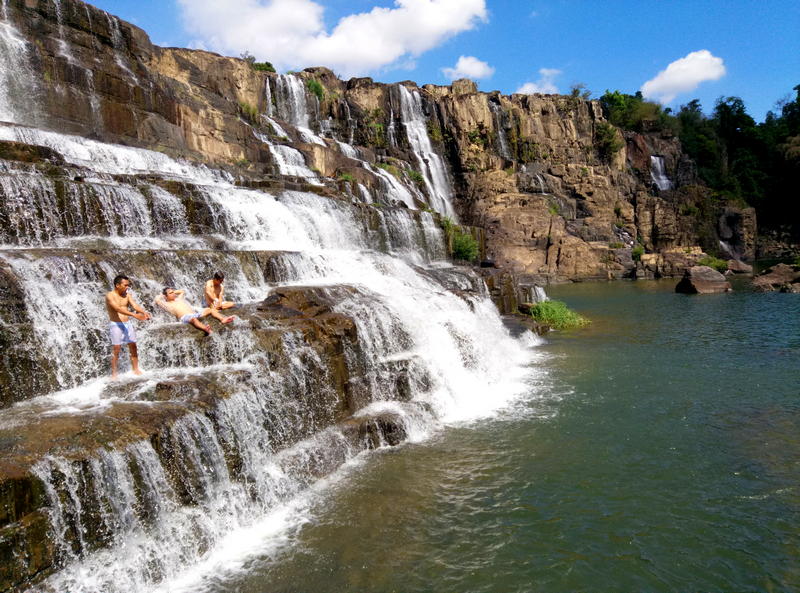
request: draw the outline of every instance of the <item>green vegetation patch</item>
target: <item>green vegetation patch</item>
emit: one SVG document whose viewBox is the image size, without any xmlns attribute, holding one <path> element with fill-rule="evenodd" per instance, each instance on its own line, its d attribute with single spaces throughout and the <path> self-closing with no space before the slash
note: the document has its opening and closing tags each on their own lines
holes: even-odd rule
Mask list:
<svg viewBox="0 0 800 593">
<path fill-rule="evenodd" d="M 531 309 L 531 316 L 538 322 L 542 324 L 547 325 L 554 329 L 572 329 L 582 327 L 590 323 L 590 320 L 571 310 L 567 306 L 564 302 L 553 300 L 549 300 L 535 304 Z"/>
<path fill-rule="evenodd" d="M 407 172 L 409 177 L 413 182 L 419 186 L 424 186 L 425 180 L 424 176 L 419 172 L 415 170 L 410 170 Z"/>
<path fill-rule="evenodd" d="M 642 256 L 645 252 L 645 248 L 641 245 L 637 245 L 632 249 L 631 256 L 634 261 L 640 261 Z"/>
<path fill-rule="evenodd" d="M 624 145 L 624 141 L 617 135 L 617 130 L 614 126 L 607 123 L 601 122 L 596 126 L 595 133 L 594 143 L 600 157 L 608 162 Z"/>
<path fill-rule="evenodd" d="M 399 179 L 401 178 L 401 174 L 400 170 L 397 166 L 387 163 L 376 163 L 376 166 L 387 171 L 395 177 Z"/>
<path fill-rule="evenodd" d="M 707 266 L 713 268 L 719 272 L 723 273 L 728 270 L 728 265 L 727 261 L 711 256 L 707 256 L 698 260 L 697 264 L 701 266 Z"/>
<path fill-rule="evenodd" d="M 254 106 L 246 102 L 242 101 L 239 104 L 239 110 L 242 117 L 248 120 L 252 123 L 258 123 L 258 117 L 259 113 L 257 107 Z"/>
<path fill-rule="evenodd" d="M 315 79 L 309 79 L 306 83 L 308 90 L 317 97 L 319 101 L 323 101 L 325 97 L 325 89 L 321 82 Z"/>
<path fill-rule="evenodd" d="M 478 258 L 479 250 L 478 242 L 471 234 L 463 232 L 456 232 L 453 237 L 453 258 L 469 261 L 474 261 Z"/>
</svg>

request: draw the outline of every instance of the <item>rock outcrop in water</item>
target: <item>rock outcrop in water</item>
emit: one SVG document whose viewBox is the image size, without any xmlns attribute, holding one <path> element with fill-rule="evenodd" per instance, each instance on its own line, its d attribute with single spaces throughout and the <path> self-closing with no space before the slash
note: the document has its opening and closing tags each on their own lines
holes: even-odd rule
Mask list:
<svg viewBox="0 0 800 593">
<path fill-rule="evenodd" d="M 706 266 L 695 266 L 686 270 L 680 282 L 676 286 L 675 291 L 679 293 L 692 294 L 712 294 L 732 291 L 730 283 L 726 280 L 724 275 L 710 267 Z"/>
<path fill-rule="evenodd" d="M 255 71 L 244 61 L 203 52 L 153 46 L 143 31 L 78 0 L 4 0 L 0 20 L 0 348 L 0 591 L 137 591 L 167 581 L 201 560 L 232 532 L 252 525 L 364 450 L 422 436 L 444 420 L 478 414 L 511 398 L 515 375 L 529 358 L 523 346 L 502 327 L 495 303 L 512 312 L 541 281 L 676 274 L 701 255 L 695 243 L 724 240 L 746 258 L 754 221 L 748 212 L 710 212 L 701 225 L 691 211 L 703 196 L 674 139 L 631 135 L 618 153 L 603 155 L 596 132 L 604 120 L 598 104 L 568 97 L 480 94 L 468 80 L 444 87 L 339 80 L 324 67 L 284 76 Z M 162 314 L 138 327 L 142 376 L 109 383 L 104 294 L 119 271 L 130 275 L 137 298 L 147 309 L 165 284 L 188 289 L 189 300 L 199 305 L 201 283 L 215 270 L 225 271 L 228 294 L 241 304 L 235 321 L 206 338 Z M 449 217 L 465 223 L 491 265 L 476 271 L 448 264 Z M 651 252 L 634 258 L 637 243 Z"/>
</svg>

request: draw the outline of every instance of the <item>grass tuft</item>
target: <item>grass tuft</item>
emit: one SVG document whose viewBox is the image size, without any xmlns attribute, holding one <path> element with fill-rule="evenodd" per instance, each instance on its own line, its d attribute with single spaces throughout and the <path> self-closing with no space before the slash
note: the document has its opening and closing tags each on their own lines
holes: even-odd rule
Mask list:
<svg viewBox="0 0 800 593">
<path fill-rule="evenodd" d="M 540 323 L 549 326 L 554 329 L 572 329 L 582 327 L 590 323 L 590 320 L 569 309 L 564 302 L 553 300 L 549 300 L 535 304 L 531 310 L 531 314 L 534 319 Z"/>
</svg>

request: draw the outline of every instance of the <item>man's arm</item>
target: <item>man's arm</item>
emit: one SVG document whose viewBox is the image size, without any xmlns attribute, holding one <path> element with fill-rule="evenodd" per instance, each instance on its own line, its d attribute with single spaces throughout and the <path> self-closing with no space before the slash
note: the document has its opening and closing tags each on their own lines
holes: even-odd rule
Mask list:
<svg viewBox="0 0 800 593">
<path fill-rule="evenodd" d="M 114 302 L 111 298 L 107 296 L 106 301 L 109 308 L 115 311 L 120 314 L 133 317 L 143 321 L 148 319 L 149 315 L 141 309 L 139 309 L 140 312 L 136 313 L 131 311 L 125 306 L 121 306 Z M 126 306 L 129 302 L 129 300 L 124 302 Z"/>
<path fill-rule="evenodd" d="M 144 319 L 138 316 L 133 315 L 138 319 L 142 320 L 146 320 L 150 318 L 150 314 L 146 311 L 137 303 L 135 301 L 131 296 L 128 296 L 128 302 L 133 309 L 144 316 Z"/>
<path fill-rule="evenodd" d="M 210 305 L 214 303 L 216 297 L 213 291 L 213 285 L 211 281 L 207 281 L 204 286 L 204 293 L 206 304 Z"/>
</svg>

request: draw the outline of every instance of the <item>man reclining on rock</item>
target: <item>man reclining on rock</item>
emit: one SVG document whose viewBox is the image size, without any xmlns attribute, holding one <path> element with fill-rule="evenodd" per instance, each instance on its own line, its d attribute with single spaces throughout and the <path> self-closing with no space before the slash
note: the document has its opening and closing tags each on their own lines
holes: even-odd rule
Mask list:
<svg viewBox="0 0 800 593">
<path fill-rule="evenodd" d="M 171 287 L 165 287 L 162 292 L 155 300 L 155 304 L 172 314 L 183 323 L 192 325 L 208 334 L 212 333 L 210 326 L 201 322 L 199 319 L 210 315 L 218 320 L 223 324 L 232 322 L 235 318 L 234 316 L 223 316 L 217 309 L 213 308 L 207 307 L 198 312 L 188 303 L 183 298 L 185 290 L 177 290 Z"/>
</svg>

